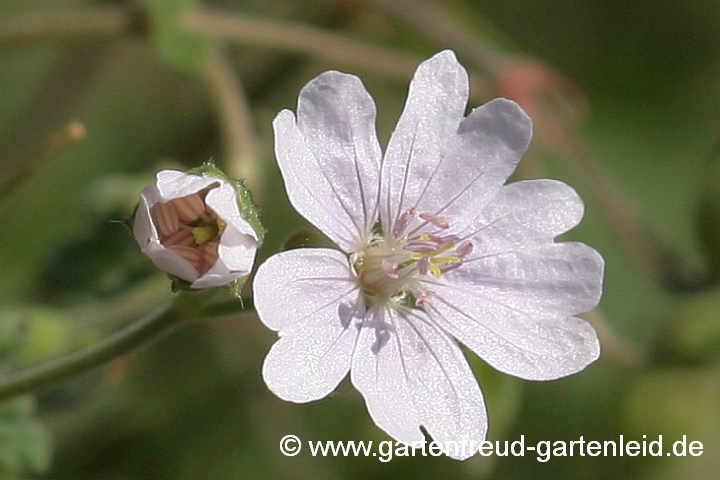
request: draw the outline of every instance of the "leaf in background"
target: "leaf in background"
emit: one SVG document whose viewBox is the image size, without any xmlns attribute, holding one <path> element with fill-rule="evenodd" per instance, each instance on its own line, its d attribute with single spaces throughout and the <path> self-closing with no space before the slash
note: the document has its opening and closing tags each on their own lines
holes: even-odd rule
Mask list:
<svg viewBox="0 0 720 480">
<path fill-rule="evenodd" d="M 210 40 L 200 35 L 185 32 L 180 24 L 185 14 L 195 6 L 196 0 L 147 0 L 150 25 L 150 32 L 153 43 L 162 57 L 169 63 L 180 70 L 187 73 L 198 74 L 204 70 L 210 49 Z"/>
<path fill-rule="evenodd" d="M 713 289 L 690 296 L 678 298 L 673 317 L 673 327 L 667 339 L 669 351 L 673 354 L 678 354 L 683 358 L 694 360 L 717 360 L 720 356 L 720 290 Z"/>
<path fill-rule="evenodd" d="M 44 473 L 49 469 L 52 457 L 52 440 L 50 434 L 44 425 L 34 419 L 35 402 L 33 397 L 23 396 L 0 404 L 0 478 L 13 478 L 8 476 L 29 472 L 34 473 Z"/>
</svg>

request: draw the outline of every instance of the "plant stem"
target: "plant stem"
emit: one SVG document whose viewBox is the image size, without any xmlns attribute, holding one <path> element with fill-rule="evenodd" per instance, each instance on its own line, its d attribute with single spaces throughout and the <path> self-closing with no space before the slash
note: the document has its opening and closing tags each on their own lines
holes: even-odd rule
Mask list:
<svg viewBox="0 0 720 480">
<path fill-rule="evenodd" d="M 0 23 L 0 46 L 7 45 L 32 44 L 42 41 L 68 41 L 97 40 L 121 36 L 133 30 L 142 30 L 141 16 L 128 7 L 106 6 L 89 8 L 65 12 L 32 13 L 5 18 Z"/>
<path fill-rule="evenodd" d="M 243 297 L 242 302 L 235 299 L 207 304 L 201 307 L 197 305 L 213 297 L 216 292 L 197 292 L 186 294 L 177 294 L 175 300 L 153 310 L 105 339 L 91 345 L 84 349 L 27 369 L 0 377 L 0 401 L 22 394 L 43 389 L 95 368 L 157 340 L 182 325 L 185 319 L 214 317 L 239 313 L 253 307 L 252 297 Z"/>
<path fill-rule="evenodd" d="M 107 338 L 79 351 L 15 373 L 0 377 L 0 400 L 41 389 L 70 378 L 80 373 L 90 370 L 131 351 L 146 343 L 159 337 L 178 325 L 183 317 L 172 309 L 169 303 L 150 312 L 138 320 Z"/>
<path fill-rule="evenodd" d="M 234 71 L 232 66 L 220 48 L 216 48 L 209 57 L 205 75 L 206 81 L 213 98 L 222 133 L 226 171 L 233 178 L 240 178 L 244 180 L 245 184 L 253 193 L 253 197 L 257 201 L 262 198 L 263 176 L 263 170 L 258 163 L 258 144 L 254 130 L 252 112 L 242 83 Z"/>
<path fill-rule="evenodd" d="M 6 197 L 26 180 L 36 172 L 40 166 L 50 159 L 84 139 L 86 135 L 86 130 L 83 124 L 76 122 L 70 122 L 63 130 L 52 136 L 39 152 L 27 159 L 16 164 L 14 171 L 8 173 L 6 178 L 0 186 L 0 201 Z"/>
<path fill-rule="evenodd" d="M 361 68 L 386 76 L 393 76 L 403 79 L 410 78 L 421 60 L 413 56 L 397 53 L 356 40 L 345 36 L 309 26 L 291 24 L 259 18 L 254 18 L 238 14 L 229 15 L 218 13 L 205 9 L 195 9 L 185 19 L 184 26 L 190 31 L 215 38 L 306 54 Z"/>
</svg>

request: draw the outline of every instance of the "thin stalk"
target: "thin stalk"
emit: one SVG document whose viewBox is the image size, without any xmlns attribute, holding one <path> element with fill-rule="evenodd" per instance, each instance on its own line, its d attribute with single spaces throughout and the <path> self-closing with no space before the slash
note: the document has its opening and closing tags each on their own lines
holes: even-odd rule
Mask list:
<svg viewBox="0 0 720 480">
<path fill-rule="evenodd" d="M 136 321 L 112 334 L 107 338 L 76 352 L 49 361 L 45 363 L 0 377 L 0 401 L 22 394 L 44 389 L 101 366 L 115 359 L 153 342 L 183 325 L 184 321 L 193 318 L 205 318 L 240 313 L 253 303 L 251 298 L 209 304 L 199 308 L 197 304 L 210 299 L 216 292 L 198 292 L 185 295 L 179 293 L 174 303 L 170 302 L 149 312 Z"/>
<path fill-rule="evenodd" d="M 0 201 L 9 195 L 14 190 L 35 173 L 43 164 L 63 151 L 69 148 L 84 139 L 86 135 L 86 130 L 83 124 L 76 122 L 71 122 L 60 132 L 52 136 L 45 146 L 38 152 L 29 158 L 17 163 L 13 171 L 9 172 L 0 187 Z"/>
<path fill-rule="evenodd" d="M 261 191 L 263 184 L 262 169 L 258 164 L 258 147 L 253 125 L 253 117 L 243 84 L 222 51 L 218 47 L 209 57 L 208 63 L 205 74 L 206 81 L 214 101 L 220 125 L 225 152 L 224 156 L 226 170 L 231 177 L 243 179 L 247 187 L 251 190 L 256 201 L 262 198 Z"/>
</svg>

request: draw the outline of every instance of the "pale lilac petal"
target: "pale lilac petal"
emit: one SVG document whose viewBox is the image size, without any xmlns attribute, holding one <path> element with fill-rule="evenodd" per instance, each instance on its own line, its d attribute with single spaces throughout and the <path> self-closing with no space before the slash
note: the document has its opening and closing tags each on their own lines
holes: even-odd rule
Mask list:
<svg viewBox="0 0 720 480">
<path fill-rule="evenodd" d="M 584 213 L 584 205 L 577 193 L 569 186 L 559 181 L 542 179 L 514 182 L 502 188 L 495 197 L 468 226 L 465 231 L 460 234 L 461 238 L 469 240 L 473 243 L 473 251 L 485 255 L 511 250 L 520 247 L 526 249 L 532 245 L 552 242 L 554 238 L 568 231 L 579 223 Z"/>
<path fill-rule="evenodd" d="M 455 341 L 425 317 L 407 309 L 400 311 L 387 309 L 383 316 L 365 324 L 356 348 L 351 373 L 352 382 L 363 395 L 371 416 L 376 423 L 395 439 L 409 443 L 423 440 L 420 426 L 424 427 L 434 440 L 447 447 L 446 454 L 457 459 L 466 459 L 476 452 L 470 450 L 469 440 L 479 441 L 485 438 L 487 422 L 484 400 L 476 380 L 461 350 Z M 387 328 L 378 330 L 378 321 L 384 322 Z M 463 447 L 462 441 L 469 442 Z"/>
<path fill-rule="evenodd" d="M 488 298 L 530 314 L 576 315 L 593 309 L 598 303 L 601 296 L 604 265 L 603 258 L 592 248 L 582 243 L 574 242 L 562 242 L 494 254 L 479 253 L 471 256 L 463 263 L 462 267 L 449 272 L 443 277 L 447 285 L 460 291 L 471 292 L 481 298 Z"/>
<path fill-rule="evenodd" d="M 477 262 L 471 270 L 460 268 L 447 273 L 440 281 L 429 281 L 435 294 L 428 310 L 437 322 L 496 369 L 523 378 L 533 380 L 547 380 L 569 375 L 580 370 L 599 357 L 599 344 L 595 332 L 588 323 L 572 315 L 589 310 L 597 304 L 600 295 L 603 263 L 598 253 L 583 244 L 561 243 L 509 254 L 492 256 Z"/>
<path fill-rule="evenodd" d="M 320 249 L 300 249 L 279 253 L 271 257 L 259 268 L 253 284 L 256 311 L 265 325 L 274 330 L 278 330 L 280 338 L 272 347 L 265 360 L 262 374 L 267 385 L 279 398 L 300 403 L 319 399 L 330 393 L 347 374 L 358 332 L 357 324 L 364 314 L 364 303 L 350 271 L 346 257 L 336 250 Z"/>
<path fill-rule="evenodd" d="M 158 268 L 170 274 L 187 281 L 192 282 L 196 280 L 199 276 L 192 264 L 171 250 L 164 247 L 160 242 L 157 231 L 151 218 L 150 209 L 146 195 L 146 191 L 151 198 L 158 193 L 153 184 L 145 189 L 138 205 L 133 226 L 133 233 L 143 253 L 147 255 Z"/>
<path fill-rule="evenodd" d="M 297 122 L 289 110 L 281 111 L 274 121 L 276 155 L 290 201 L 299 213 L 321 230 L 346 251 L 355 250 L 370 231 L 377 217 L 376 207 L 378 195 L 381 152 L 375 133 L 375 104 L 359 79 L 354 76 L 332 71 L 320 75 L 305 86 L 298 97 Z"/>
<path fill-rule="evenodd" d="M 491 200 L 514 169 L 528 145 L 532 131 L 531 121 L 517 104 L 507 99 L 496 99 L 474 110 L 467 118 L 463 117 L 468 95 L 467 73 L 451 51 L 443 51 L 420 65 L 411 83 L 406 106 L 389 143 L 382 170 L 381 215 L 385 225 L 393 224 L 402 213 L 413 207 L 420 213 L 427 212 L 448 219 L 452 228 L 460 229 L 470 221 L 484 205 Z M 416 217 L 409 227 L 410 232 L 425 222 Z"/>
<path fill-rule="evenodd" d="M 156 201 L 152 202 L 151 207 L 157 202 L 167 202 L 171 200 L 196 193 L 212 185 L 222 183 L 216 178 L 196 175 L 174 170 L 164 170 L 157 173 L 156 178 L 156 183 L 145 189 L 156 189 L 158 195 Z"/>
<path fill-rule="evenodd" d="M 226 227 L 221 237 L 218 247 L 218 258 L 215 264 L 201 277 L 191 284 L 193 288 L 205 288 L 224 285 L 249 274 L 252 268 L 258 244 L 257 235 L 254 230 L 241 214 L 237 202 L 237 194 L 233 186 L 226 182 L 222 182 L 220 186 L 209 191 L 205 199 L 206 204 L 213 209 L 220 219 L 226 222 Z"/>
</svg>

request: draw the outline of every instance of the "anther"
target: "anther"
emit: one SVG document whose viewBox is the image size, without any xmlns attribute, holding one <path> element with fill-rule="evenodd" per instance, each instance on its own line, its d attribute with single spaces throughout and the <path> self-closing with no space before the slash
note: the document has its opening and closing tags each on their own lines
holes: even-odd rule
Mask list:
<svg viewBox="0 0 720 480">
<path fill-rule="evenodd" d="M 428 290 L 422 293 L 418 296 L 417 296 L 415 304 L 419 307 L 422 307 L 430 303 L 431 298 L 434 293 L 434 292 Z"/>
<path fill-rule="evenodd" d="M 455 253 L 458 257 L 463 258 L 472 252 L 472 251 L 474 247 L 473 243 L 469 242 L 462 244 L 461 246 L 456 249 Z"/>
<path fill-rule="evenodd" d="M 415 208 L 410 208 L 405 212 L 401 215 L 395 223 L 392 230 L 393 237 L 397 239 L 401 237 L 407 228 L 415 213 Z"/>
<path fill-rule="evenodd" d="M 173 233 L 178 229 L 180 224 L 177 212 L 173 205 L 169 203 L 157 203 L 154 207 L 154 211 L 157 222 L 157 225 L 163 237 L 167 236 Z"/>
<path fill-rule="evenodd" d="M 428 271 L 428 267 L 430 262 L 430 258 L 428 257 L 422 257 L 418 262 L 418 270 L 419 274 L 424 275 L 426 275 Z"/>
<path fill-rule="evenodd" d="M 178 216 L 183 222 L 188 223 L 193 222 L 201 217 L 205 211 L 205 204 L 201 197 L 197 194 L 193 194 L 178 198 L 170 202 L 176 208 Z"/>
<path fill-rule="evenodd" d="M 438 228 L 445 229 L 449 228 L 449 223 L 444 219 L 434 214 L 428 212 L 424 212 L 419 214 L 419 218 L 429 222 Z"/>
</svg>

